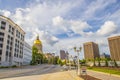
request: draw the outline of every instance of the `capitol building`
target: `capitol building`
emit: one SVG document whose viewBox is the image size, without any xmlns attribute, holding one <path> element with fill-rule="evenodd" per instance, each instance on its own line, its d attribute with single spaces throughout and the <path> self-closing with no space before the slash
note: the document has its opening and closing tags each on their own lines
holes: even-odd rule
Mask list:
<svg viewBox="0 0 120 80">
<path fill-rule="evenodd" d="M 41 54 L 43 53 L 42 48 L 42 43 L 39 38 L 39 35 L 37 35 L 36 40 L 34 42 L 33 46 L 34 46 L 38 49 L 38 53 L 42 53 Z"/>
</svg>

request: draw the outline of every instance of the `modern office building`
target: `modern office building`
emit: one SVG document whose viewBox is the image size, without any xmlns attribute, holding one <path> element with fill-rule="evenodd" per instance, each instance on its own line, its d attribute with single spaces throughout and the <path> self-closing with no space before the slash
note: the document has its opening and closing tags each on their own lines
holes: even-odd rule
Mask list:
<svg viewBox="0 0 120 80">
<path fill-rule="evenodd" d="M 4 16 L 0 15 L 0 66 L 5 66 L 18 65 L 18 66 L 22 65 L 23 59 L 23 52 L 24 40 L 25 32 L 16 24 L 10 19 Z"/>
<path fill-rule="evenodd" d="M 29 65 L 32 59 L 32 47 L 26 42 L 24 43 L 23 56 L 23 65 Z"/>
<path fill-rule="evenodd" d="M 65 50 L 60 50 L 60 59 L 63 60 L 68 59 L 68 54 L 70 53 L 63 51 Z"/>
<path fill-rule="evenodd" d="M 99 51 L 98 44 L 97 44 L 93 42 L 87 42 L 85 43 L 84 44 L 84 55 L 85 59 L 94 59 L 98 57 L 99 59 L 100 55 L 99 57 Z"/>
<path fill-rule="evenodd" d="M 112 60 L 120 61 L 120 36 L 116 36 L 108 38 L 109 46 L 111 57 Z"/>
</svg>

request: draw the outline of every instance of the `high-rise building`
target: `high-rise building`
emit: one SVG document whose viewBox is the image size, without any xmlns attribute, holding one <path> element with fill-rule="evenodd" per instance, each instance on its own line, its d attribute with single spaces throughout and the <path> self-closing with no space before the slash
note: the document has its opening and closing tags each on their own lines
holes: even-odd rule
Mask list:
<svg viewBox="0 0 120 80">
<path fill-rule="evenodd" d="M 32 59 L 32 47 L 26 42 L 24 42 L 23 57 L 23 65 L 29 65 Z"/>
<path fill-rule="evenodd" d="M 41 54 L 43 53 L 42 48 L 42 43 L 39 38 L 39 35 L 37 35 L 37 37 L 35 41 L 34 42 L 33 46 L 34 46 L 38 49 L 38 53 L 42 53 Z"/>
<path fill-rule="evenodd" d="M 120 61 L 120 36 L 116 36 L 108 38 L 109 46 L 111 57 L 112 60 Z"/>
<path fill-rule="evenodd" d="M 16 24 L 10 19 L 4 16 L 0 15 L 0 66 L 5 66 L 18 65 L 18 66 L 22 65 L 23 59 L 23 52 L 24 40 L 25 32 Z"/>
<path fill-rule="evenodd" d="M 93 59 L 101 57 L 99 55 L 99 51 L 98 44 L 97 44 L 93 42 L 88 42 L 84 43 L 84 55 L 85 59 Z"/>
<path fill-rule="evenodd" d="M 65 50 L 60 50 L 60 59 L 65 60 L 66 59 L 67 61 L 69 53 L 64 51 Z"/>
</svg>

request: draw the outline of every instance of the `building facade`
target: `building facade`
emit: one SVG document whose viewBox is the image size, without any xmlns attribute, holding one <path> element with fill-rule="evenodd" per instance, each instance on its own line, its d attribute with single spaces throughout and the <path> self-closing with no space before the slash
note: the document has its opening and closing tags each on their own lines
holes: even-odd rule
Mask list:
<svg viewBox="0 0 120 80">
<path fill-rule="evenodd" d="M 109 46 L 111 57 L 112 60 L 120 61 L 120 36 L 116 36 L 108 38 Z"/>
<path fill-rule="evenodd" d="M 29 44 L 25 42 L 24 44 L 23 55 L 23 65 L 29 65 L 32 59 L 32 48 Z"/>
<path fill-rule="evenodd" d="M 0 66 L 5 66 L 18 65 L 18 66 L 22 65 L 23 59 L 23 52 L 24 40 L 25 32 L 16 24 L 10 19 L 4 16 L 0 15 Z"/>
<path fill-rule="evenodd" d="M 99 58 L 100 57 L 99 52 L 98 44 L 97 44 L 93 42 L 87 42 L 85 43 L 84 44 L 84 55 L 85 59 L 92 59 Z"/>
</svg>

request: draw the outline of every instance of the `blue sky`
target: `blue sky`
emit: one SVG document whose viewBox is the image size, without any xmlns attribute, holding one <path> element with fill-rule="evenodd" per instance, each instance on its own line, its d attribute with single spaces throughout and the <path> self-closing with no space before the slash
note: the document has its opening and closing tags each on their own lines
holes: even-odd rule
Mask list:
<svg viewBox="0 0 120 80">
<path fill-rule="evenodd" d="M 26 39 L 24 39 L 32 45 L 35 38 L 38 33 L 43 44 L 44 53 L 45 52 L 54 52 L 59 53 L 60 48 L 61 49 L 68 50 L 71 54 L 75 53 L 69 49 L 75 46 L 83 46 L 82 44 L 86 42 L 93 41 L 99 44 L 100 49 L 100 53 L 104 53 L 104 52 L 109 54 L 109 50 L 108 45 L 107 38 L 111 36 L 120 35 L 120 0 L 0 0 L 0 14 L 10 18 L 24 29 L 26 33 Z M 83 58 L 83 50 L 82 53 L 82 57 L 80 58 Z"/>
</svg>

